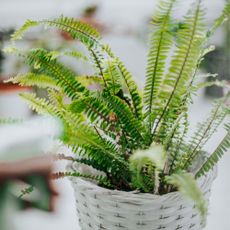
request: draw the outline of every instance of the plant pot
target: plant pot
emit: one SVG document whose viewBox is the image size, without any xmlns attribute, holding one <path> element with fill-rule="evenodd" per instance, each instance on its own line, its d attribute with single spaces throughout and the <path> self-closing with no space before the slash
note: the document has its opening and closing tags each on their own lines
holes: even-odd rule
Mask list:
<svg viewBox="0 0 230 230">
<path fill-rule="evenodd" d="M 104 229 L 111 230 L 156 230 L 160 229 L 169 230 L 199 230 L 203 228 L 202 222 L 194 204 L 185 198 L 178 192 L 173 192 L 162 196 L 150 194 L 146 194 L 135 192 L 128 192 L 105 189 L 89 181 L 84 180 L 80 178 L 71 178 L 76 200 L 79 223 L 82 230 L 100 230 Z M 216 168 L 207 175 L 207 176 L 200 178 L 199 183 L 201 189 L 204 194 L 207 201 L 209 201 L 211 186 L 216 176 Z M 73 163 L 69 168 L 76 169 L 76 165 Z"/>
<path fill-rule="evenodd" d="M 25 102 L 19 97 L 19 93 L 26 92 L 32 90 L 28 87 L 24 87 L 10 83 L 6 83 L 0 82 L 0 117 L 3 118 L 24 118 L 29 117 L 31 113 L 30 110 Z"/>
</svg>

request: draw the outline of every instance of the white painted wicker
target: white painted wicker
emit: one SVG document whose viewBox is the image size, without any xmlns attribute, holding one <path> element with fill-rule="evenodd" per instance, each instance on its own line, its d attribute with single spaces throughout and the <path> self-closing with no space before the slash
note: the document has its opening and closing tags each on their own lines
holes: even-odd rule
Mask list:
<svg viewBox="0 0 230 230">
<path fill-rule="evenodd" d="M 149 194 L 143 194 L 135 192 L 127 192 L 114 190 L 110 190 L 100 187 L 92 182 L 77 178 L 73 178 L 72 181 L 76 199 L 79 222 L 82 230 L 157 230 L 161 229 L 168 230 L 199 230 L 203 228 L 197 211 L 194 207 L 194 204 L 183 197 L 179 192 L 175 192 L 160 196 Z M 209 200 L 211 186 L 216 174 L 216 168 L 207 175 L 207 176 L 200 179 L 199 184 L 207 200 Z M 73 163 L 72 170 L 76 167 Z"/>
</svg>

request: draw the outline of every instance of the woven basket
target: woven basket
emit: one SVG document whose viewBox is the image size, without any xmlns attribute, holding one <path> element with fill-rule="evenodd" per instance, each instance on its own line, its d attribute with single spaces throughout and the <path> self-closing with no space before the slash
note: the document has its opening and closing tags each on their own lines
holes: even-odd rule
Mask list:
<svg viewBox="0 0 230 230">
<path fill-rule="evenodd" d="M 157 230 L 161 229 L 168 230 L 198 230 L 202 229 L 201 221 L 194 204 L 183 197 L 179 192 L 175 192 L 160 196 L 156 195 L 133 192 L 127 192 L 114 190 L 110 190 L 100 187 L 92 182 L 77 178 L 71 179 L 75 194 L 76 199 L 79 222 L 82 230 L 153 230 Z M 211 186 L 216 174 L 216 168 L 206 176 L 201 178 L 198 182 L 202 191 L 204 194 L 208 202 L 209 199 Z M 73 163 L 69 168 L 76 169 L 76 167 Z"/>
</svg>

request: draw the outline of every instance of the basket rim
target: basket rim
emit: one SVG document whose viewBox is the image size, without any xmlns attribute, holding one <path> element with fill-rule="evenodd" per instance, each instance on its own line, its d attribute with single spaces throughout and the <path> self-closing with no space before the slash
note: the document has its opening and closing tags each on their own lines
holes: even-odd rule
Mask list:
<svg viewBox="0 0 230 230">
<path fill-rule="evenodd" d="M 123 196 L 127 197 L 131 196 L 132 198 L 136 197 L 137 198 L 143 198 L 150 199 L 148 198 L 155 199 L 163 198 L 165 199 L 170 198 L 173 196 L 177 197 L 181 197 L 182 194 L 178 191 L 176 191 L 160 195 L 149 193 L 144 193 L 137 190 L 127 191 L 119 190 L 115 189 L 111 189 L 100 186 L 96 183 L 90 180 L 88 180 L 84 178 L 78 177 L 70 178 L 70 179 L 74 184 L 76 183 L 80 186 L 82 186 L 89 189 L 94 190 L 94 193 L 102 194 L 108 194 L 112 196 Z M 217 167 L 214 167 L 213 169 L 209 171 L 209 173 L 204 176 L 200 177 L 197 181 L 201 190 L 204 191 L 207 184 L 212 184 L 216 177 L 217 173 Z M 74 170 L 73 167 L 72 170 Z M 74 163 L 70 164 L 71 165 Z"/>
</svg>

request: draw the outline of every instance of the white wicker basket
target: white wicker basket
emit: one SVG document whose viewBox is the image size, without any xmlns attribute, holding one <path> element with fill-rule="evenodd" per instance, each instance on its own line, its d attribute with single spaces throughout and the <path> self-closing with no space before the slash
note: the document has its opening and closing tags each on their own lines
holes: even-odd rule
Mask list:
<svg viewBox="0 0 230 230">
<path fill-rule="evenodd" d="M 82 230 L 157 230 L 161 229 L 168 230 L 198 230 L 202 229 L 201 220 L 193 203 L 185 199 L 179 192 L 175 192 L 160 196 L 149 194 L 143 194 L 135 192 L 127 192 L 114 190 L 110 190 L 100 187 L 92 182 L 77 178 L 73 178 L 72 181 L 76 199 L 79 222 Z M 216 174 L 216 169 L 209 173 L 206 177 L 200 178 L 199 183 L 200 187 L 205 195 L 205 199 L 209 200 L 211 186 Z M 73 164 L 71 168 L 73 170 L 77 167 Z"/>
</svg>

